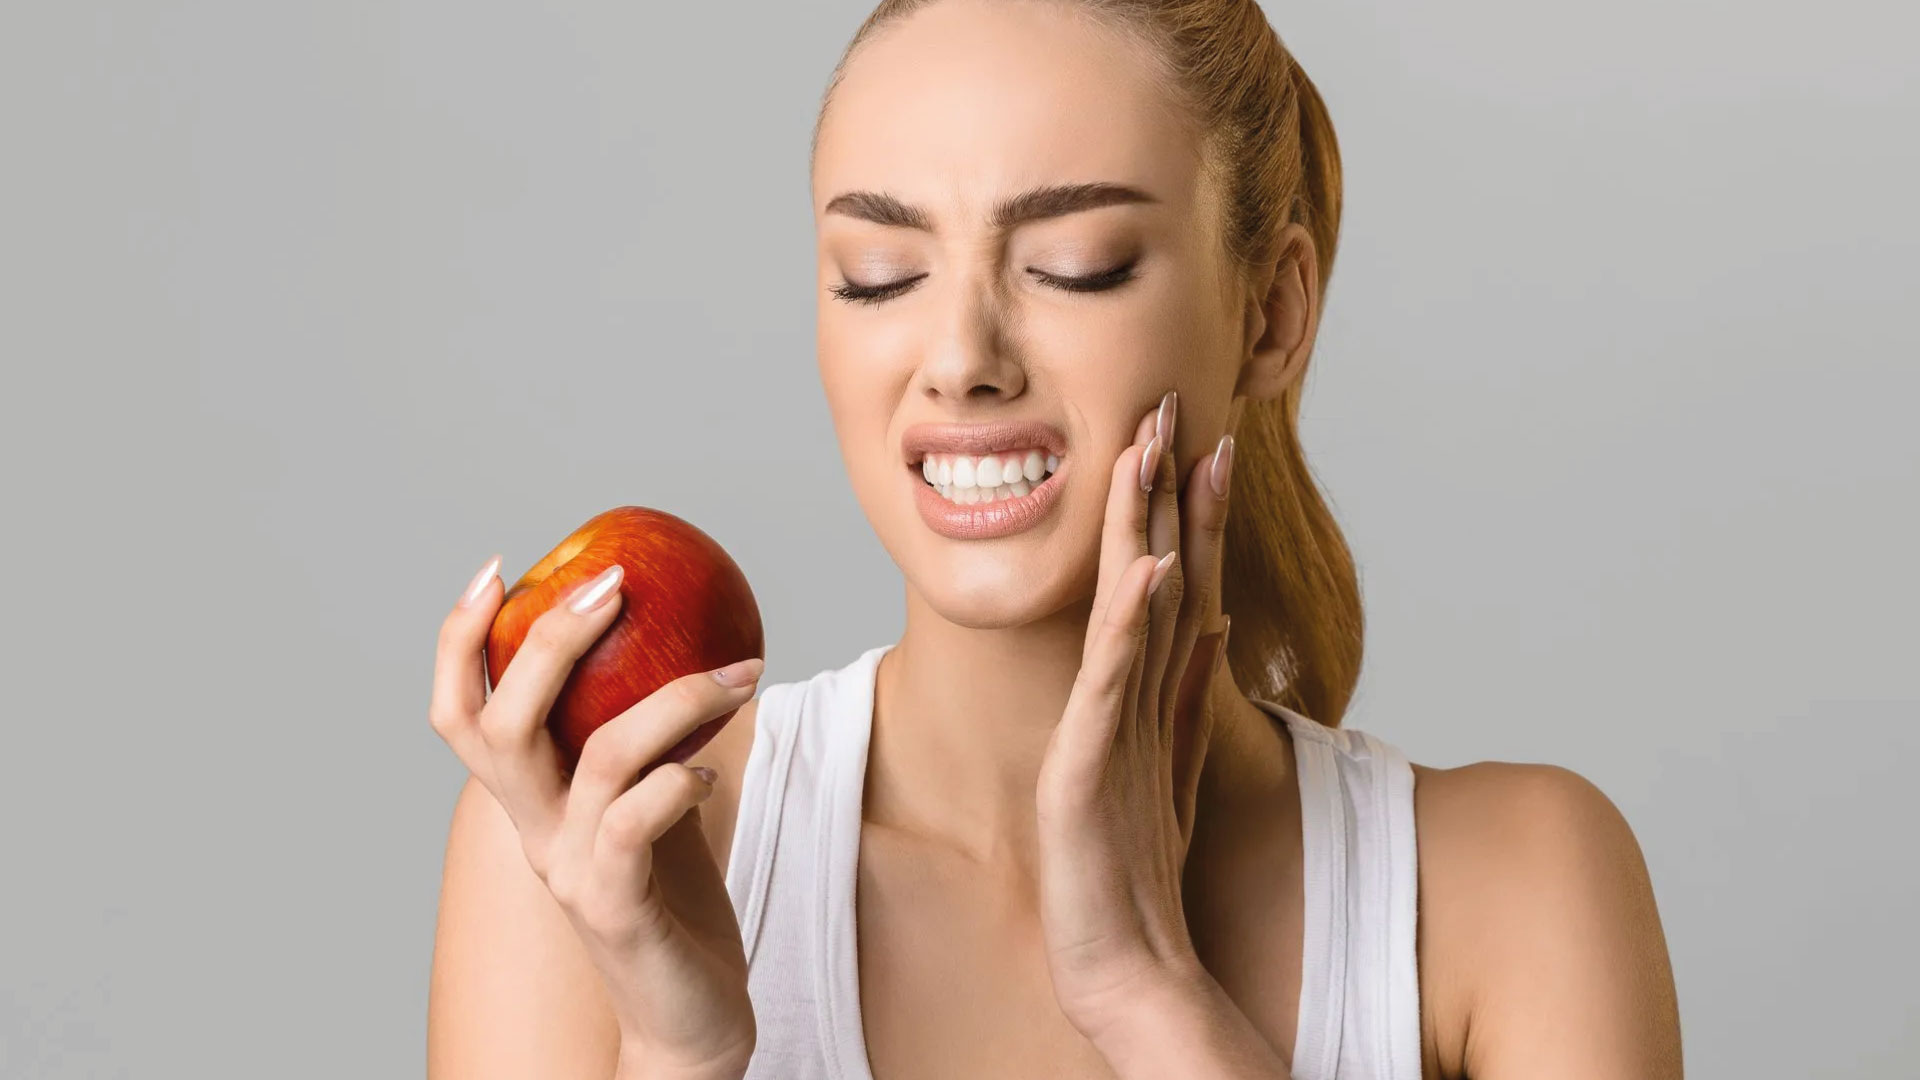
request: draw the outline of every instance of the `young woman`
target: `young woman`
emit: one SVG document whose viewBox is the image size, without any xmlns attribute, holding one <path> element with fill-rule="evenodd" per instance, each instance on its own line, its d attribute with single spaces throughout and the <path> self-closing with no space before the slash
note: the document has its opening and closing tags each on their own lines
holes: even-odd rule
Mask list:
<svg viewBox="0 0 1920 1080">
<path fill-rule="evenodd" d="M 1492 763 L 1442 770 L 1414 766 L 1378 737 L 1337 727 L 1359 672 L 1361 615 L 1351 558 L 1305 466 L 1295 419 L 1339 230 L 1340 164 L 1324 104 L 1251 0 L 887 0 L 862 26 L 835 76 L 817 129 L 812 177 L 821 281 L 818 358 L 848 477 L 907 585 L 905 634 L 813 679 L 756 690 L 759 659 L 677 680 L 594 734 L 568 782 L 541 721 L 570 665 L 617 613 L 618 577 L 593 582 L 541 621 L 489 700 L 479 652 L 502 593 L 496 559 L 477 576 L 441 630 L 431 721 L 473 773 L 454 810 L 430 997 L 430 1073 L 435 1077 L 922 1078 L 1055 1077 L 1560 1080 L 1680 1076 L 1675 992 L 1648 876 L 1631 830 L 1601 791 L 1561 767 Z M 695 726 L 738 706 L 739 715 L 695 760 L 632 777 Z"/>
</svg>

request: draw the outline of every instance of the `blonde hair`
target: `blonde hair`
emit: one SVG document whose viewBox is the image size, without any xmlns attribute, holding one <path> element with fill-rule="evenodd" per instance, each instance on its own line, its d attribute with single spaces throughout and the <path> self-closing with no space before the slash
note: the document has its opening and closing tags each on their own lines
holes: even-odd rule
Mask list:
<svg viewBox="0 0 1920 1080">
<path fill-rule="evenodd" d="M 1299 221 L 1313 238 L 1322 307 L 1333 264 L 1342 207 L 1342 175 L 1338 146 L 1325 102 L 1253 0 L 1051 0 L 1075 5 L 1151 45 L 1204 136 L 1210 167 L 1225 197 L 1224 252 L 1245 278 L 1257 268 L 1293 253 L 1273 250 L 1285 225 Z M 1276 400 L 1247 400 L 1237 425 L 1233 491 L 1224 544 L 1221 607 L 1232 619 L 1228 663 L 1242 691 L 1286 706 L 1327 726 L 1338 726 L 1356 686 L 1362 661 L 1363 617 L 1358 577 L 1351 554 L 1306 461 L 1298 426 L 1304 379 L 1298 379 Z M 937 0 L 882 0 L 853 35 L 822 98 L 821 119 L 854 51 L 879 28 Z"/>
</svg>

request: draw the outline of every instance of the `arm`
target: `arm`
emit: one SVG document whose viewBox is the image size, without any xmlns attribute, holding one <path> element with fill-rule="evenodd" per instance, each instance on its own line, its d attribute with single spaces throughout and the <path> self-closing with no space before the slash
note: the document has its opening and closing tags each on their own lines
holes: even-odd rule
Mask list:
<svg viewBox="0 0 1920 1080">
<path fill-rule="evenodd" d="M 1544 1076 L 1576 1080 L 1665 1080 L 1682 1076 L 1678 1007 L 1669 958 L 1644 857 L 1626 820 L 1602 791 L 1577 773 L 1554 766 L 1489 762 L 1452 770 L 1421 770 L 1416 785 L 1422 897 L 1422 965 L 1437 964 L 1461 990 L 1439 1037 L 1443 1059 L 1474 1080 L 1508 1080 Z"/>
<path fill-rule="evenodd" d="M 511 819 L 490 793 L 470 776 L 455 805 L 446 854 L 428 1002 L 428 1076 L 433 1080 L 504 1080 L 534 1076 L 604 1080 L 614 1075 L 620 1047 L 619 1031 L 601 979 L 551 892 L 533 873 Z"/>
<path fill-rule="evenodd" d="M 1547 1076 L 1568 1080 L 1677 1080 L 1682 1074 L 1680 1027 L 1673 976 L 1644 858 L 1626 820 L 1602 791 L 1574 772 L 1552 766 L 1486 763 L 1455 770 L 1420 770 L 1416 785 L 1421 887 L 1420 945 L 1425 1012 L 1441 1030 L 1434 1033 L 1443 1074 L 1483 1080 L 1519 1080 Z M 1094 1040 L 1119 1076 L 1285 1080 L 1287 1072 L 1245 1017 L 1203 969 L 1147 978 L 1130 997 L 1136 1007 Z"/>
<path fill-rule="evenodd" d="M 631 1068 L 615 1073 L 621 1047 L 618 1027 L 601 978 L 550 890 L 533 874 L 512 821 L 486 788 L 470 776 L 455 804 L 446 855 L 428 1003 L 428 1076 L 433 1080 L 517 1080 L 530 1076 L 587 1080 L 641 1080 L 643 1074 Z M 726 865 L 739 793 L 739 780 L 752 740 L 757 700 L 748 703 L 688 764 L 713 766 L 719 773 L 714 794 L 700 807 L 702 827 L 721 867 Z"/>
</svg>

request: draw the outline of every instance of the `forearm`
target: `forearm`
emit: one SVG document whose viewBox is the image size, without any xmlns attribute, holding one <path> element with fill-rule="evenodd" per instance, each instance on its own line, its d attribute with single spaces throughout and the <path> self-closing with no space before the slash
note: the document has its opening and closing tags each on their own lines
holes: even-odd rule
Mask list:
<svg viewBox="0 0 1920 1080">
<path fill-rule="evenodd" d="M 624 1040 L 613 1080 L 741 1080 L 747 1070 L 747 1057 L 741 1057 L 735 1062 L 723 1062 L 694 1066 L 660 1061 L 650 1056 L 634 1043 Z"/>
<path fill-rule="evenodd" d="M 1202 970 L 1192 975 L 1169 980 L 1153 991 L 1138 995 L 1128 1013 L 1108 1024 L 1092 1041 L 1122 1080 L 1291 1080 L 1287 1066 L 1211 975 Z"/>
<path fill-rule="evenodd" d="M 616 1070 L 613 1080 L 741 1080 L 745 1072 L 744 1067 L 726 1069 L 690 1071 L 664 1067 L 652 1066 L 642 1062 L 630 1061 L 623 1057 Z"/>
</svg>

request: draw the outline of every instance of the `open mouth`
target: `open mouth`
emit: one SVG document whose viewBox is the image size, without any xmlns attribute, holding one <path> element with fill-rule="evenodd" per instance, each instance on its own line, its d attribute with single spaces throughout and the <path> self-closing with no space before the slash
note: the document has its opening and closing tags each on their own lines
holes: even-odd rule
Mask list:
<svg viewBox="0 0 1920 1080">
<path fill-rule="evenodd" d="M 904 432 L 901 441 L 903 463 L 914 486 L 918 513 L 931 530 L 950 539 L 981 540 L 1010 536 L 1039 525 L 1059 502 L 1070 469 L 1065 432 L 1050 423 L 1032 420 L 1004 420 L 977 424 L 931 423 L 914 425 Z"/>
<path fill-rule="evenodd" d="M 961 506 L 993 503 L 1027 496 L 1060 469 L 1060 458 L 1040 447 L 983 455 L 927 453 L 917 465 L 923 481 L 948 502 Z"/>
</svg>

